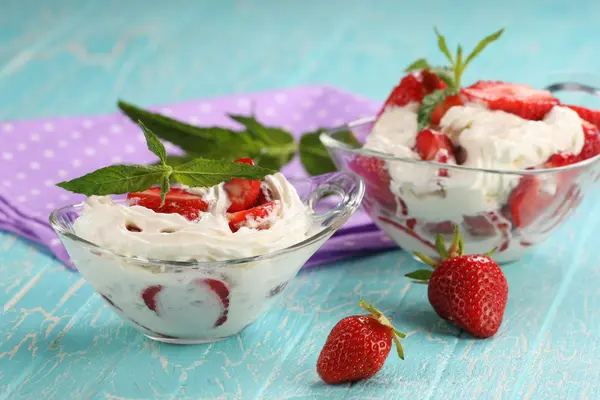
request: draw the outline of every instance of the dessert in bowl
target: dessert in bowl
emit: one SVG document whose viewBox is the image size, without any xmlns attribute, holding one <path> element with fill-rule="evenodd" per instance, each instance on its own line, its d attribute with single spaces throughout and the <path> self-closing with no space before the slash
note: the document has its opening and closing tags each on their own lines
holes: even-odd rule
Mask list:
<svg viewBox="0 0 600 400">
<path fill-rule="evenodd" d="M 190 186 L 180 183 L 164 190 L 155 186 L 118 195 L 90 195 L 84 203 L 61 208 L 51 214 L 50 221 L 66 248 L 74 264 L 88 282 L 119 315 L 149 338 L 170 343 L 198 343 L 214 341 L 236 334 L 260 317 L 277 299 L 302 266 L 352 214 L 360 204 L 365 188 L 358 176 L 347 172 L 333 173 L 291 182 L 280 173 L 265 173 L 264 169 L 250 166 L 252 160 L 244 159 L 236 163 L 245 167 L 236 172 L 233 163 L 220 163 L 233 171 L 229 174 L 235 178 L 207 187 Z M 61 185 L 67 189 L 89 194 L 90 190 L 81 190 L 85 176 Z M 333 194 L 342 199 L 328 210 L 323 210 L 319 201 Z M 184 167 L 173 167 L 174 181 L 186 180 L 176 175 Z"/>
<path fill-rule="evenodd" d="M 436 256 L 435 238 L 438 233 L 451 235 L 455 224 L 464 233 L 467 253 L 482 253 L 495 249 L 494 259 L 503 263 L 517 260 L 537 246 L 575 211 L 586 192 L 593 187 L 600 173 L 600 140 L 598 128 L 600 112 L 579 106 L 563 104 L 551 93 L 524 85 L 493 81 L 480 81 L 465 88 L 460 85 L 460 73 L 455 63 L 462 55 L 450 56 L 453 67 L 448 70 L 433 69 L 420 59 L 393 90 L 377 116 L 348 124 L 321 135 L 321 140 L 330 152 L 338 168 L 359 173 L 367 187 L 363 206 L 375 223 L 405 250 Z M 480 49 L 499 36 L 500 32 L 485 39 Z"/>
</svg>

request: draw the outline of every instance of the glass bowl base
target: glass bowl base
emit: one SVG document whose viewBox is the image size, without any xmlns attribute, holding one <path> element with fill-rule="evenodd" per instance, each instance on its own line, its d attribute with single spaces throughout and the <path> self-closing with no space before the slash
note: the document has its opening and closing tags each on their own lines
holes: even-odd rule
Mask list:
<svg viewBox="0 0 600 400">
<path fill-rule="evenodd" d="M 200 339 L 190 339 L 168 338 L 152 336 L 147 334 L 143 334 L 148 338 L 154 341 L 170 344 L 184 345 L 205 344 L 212 343 L 220 341 L 226 339 L 227 337 L 206 338 Z"/>
</svg>

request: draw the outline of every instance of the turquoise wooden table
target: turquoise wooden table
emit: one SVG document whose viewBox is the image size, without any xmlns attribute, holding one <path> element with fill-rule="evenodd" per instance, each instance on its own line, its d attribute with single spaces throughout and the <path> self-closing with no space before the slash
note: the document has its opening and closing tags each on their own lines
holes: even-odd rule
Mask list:
<svg viewBox="0 0 600 400">
<path fill-rule="evenodd" d="M 511 288 L 505 320 L 496 338 L 487 341 L 474 340 L 438 319 L 427 302 L 425 287 L 412 284 L 402 276 L 416 265 L 405 252 L 394 251 L 305 270 L 286 290 L 283 301 L 239 336 L 218 343 L 194 346 L 172 346 L 151 342 L 121 322 L 77 273 L 69 272 L 43 250 L 10 234 L 0 234 L 0 399 L 404 399 L 494 399 L 600 399 L 600 263 L 597 256 L 598 196 L 586 198 L 579 213 L 533 255 L 504 268 Z M 383 99 L 407 62 L 424 55 L 440 62 L 431 27 L 435 23 L 451 40 L 471 47 L 476 39 L 504 25 L 506 36 L 469 68 L 467 82 L 482 76 L 545 85 L 551 71 L 596 71 L 600 65 L 600 4 L 596 1 L 461 1 L 306 1 L 244 0 L 159 2 L 153 1 L 0 0 L 0 120 L 112 112 L 119 96 L 145 106 L 210 96 L 324 82 L 377 99 Z M 331 327 L 340 318 L 356 311 L 359 295 L 374 301 L 407 334 L 405 362 L 390 357 L 383 370 L 372 380 L 334 387 L 321 384 L 315 370 L 316 359 Z"/>
</svg>

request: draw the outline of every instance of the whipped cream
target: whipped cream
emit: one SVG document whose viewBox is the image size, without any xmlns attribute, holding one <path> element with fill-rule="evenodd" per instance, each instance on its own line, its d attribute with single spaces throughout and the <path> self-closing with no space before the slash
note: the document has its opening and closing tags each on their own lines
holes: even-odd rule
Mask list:
<svg viewBox="0 0 600 400">
<path fill-rule="evenodd" d="M 556 106 L 540 121 L 532 121 L 501 111 L 493 111 L 475 103 L 450 108 L 441 120 L 441 131 L 450 137 L 454 145 L 465 148 L 467 157 L 463 165 L 472 167 L 505 170 L 519 170 L 542 165 L 553 154 L 563 152 L 578 154 L 584 145 L 582 121 L 576 112 L 566 107 Z M 497 173 L 488 173 L 465 170 L 448 170 L 448 178 L 440 179 L 438 175 L 439 168 L 402 162 L 388 161 L 388 169 L 391 179 L 390 191 L 404 200 L 411 216 L 425 218 L 430 221 L 460 221 L 465 216 L 499 209 L 506 201 L 511 191 L 518 183 L 520 176 Z M 413 149 L 417 132 L 417 104 L 412 103 L 404 107 L 388 107 L 374 125 L 364 147 L 401 157 L 419 159 Z"/>
<path fill-rule="evenodd" d="M 198 221 L 189 221 L 180 215 L 157 213 L 142 206 L 115 204 L 109 196 L 92 196 L 86 202 L 80 217 L 76 220 L 73 227 L 76 234 L 88 241 L 122 255 L 135 256 L 174 261 L 220 261 L 261 255 L 285 248 L 302 241 L 308 237 L 311 224 L 310 214 L 295 189 L 280 172 L 264 177 L 264 183 L 272 194 L 273 200 L 279 200 L 279 204 L 269 217 L 270 229 L 258 230 L 242 226 L 236 233 L 230 230 L 226 216 L 229 200 L 222 184 L 209 188 L 191 188 L 190 191 L 201 195 L 209 204 L 209 210 L 201 215 Z M 126 227 L 131 224 L 137 226 L 142 232 L 131 232 Z"/>
</svg>

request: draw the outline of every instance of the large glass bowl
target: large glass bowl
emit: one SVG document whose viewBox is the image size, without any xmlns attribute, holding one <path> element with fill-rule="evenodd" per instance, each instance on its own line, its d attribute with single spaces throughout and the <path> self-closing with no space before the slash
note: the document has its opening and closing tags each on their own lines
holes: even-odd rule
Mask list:
<svg viewBox="0 0 600 400">
<path fill-rule="evenodd" d="M 350 123 L 322 134 L 321 140 L 332 156 L 338 169 L 357 173 L 364 181 L 366 190 L 363 206 L 376 225 L 384 231 L 403 249 L 410 252 L 418 251 L 435 257 L 435 239 L 437 234 L 444 234 L 449 241 L 453 225 L 457 225 L 465 236 L 466 252 L 481 253 L 496 249 L 494 259 L 501 264 L 519 259 L 541 243 L 576 210 L 584 196 L 593 188 L 600 177 L 600 157 L 596 156 L 582 162 L 561 168 L 530 170 L 490 170 L 404 158 L 362 148 L 376 118 L 372 117 Z M 504 190 L 492 196 L 483 192 L 481 188 L 491 181 L 500 182 Z M 510 211 L 520 201 L 518 219 Z"/>
<path fill-rule="evenodd" d="M 85 240 L 74 233 L 73 224 L 83 209 L 83 204 L 67 206 L 54 211 L 50 216 L 50 222 L 65 246 L 74 264 L 86 280 L 121 318 L 153 340 L 177 344 L 211 342 L 236 334 L 260 317 L 281 295 L 286 286 L 296 275 L 305 262 L 343 225 L 359 206 L 364 194 L 364 186 L 358 176 L 344 171 L 291 182 L 304 202 L 312 212 L 313 223 L 308 238 L 292 246 L 271 253 L 249 258 L 212 262 L 181 262 L 120 255 Z M 125 202 L 124 196 L 113 196 L 114 202 Z M 331 201 L 332 194 L 341 200 L 336 204 Z"/>
</svg>

